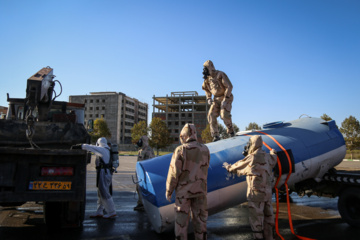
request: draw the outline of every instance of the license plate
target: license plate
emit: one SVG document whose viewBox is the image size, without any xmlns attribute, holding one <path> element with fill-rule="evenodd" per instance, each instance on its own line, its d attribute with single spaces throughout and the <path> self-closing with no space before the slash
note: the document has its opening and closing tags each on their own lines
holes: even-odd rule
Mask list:
<svg viewBox="0 0 360 240">
<path fill-rule="evenodd" d="M 71 186 L 72 182 L 56 181 L 30 181 L 29 186 L 29 190 L 71 190 Z"/>
</svg>

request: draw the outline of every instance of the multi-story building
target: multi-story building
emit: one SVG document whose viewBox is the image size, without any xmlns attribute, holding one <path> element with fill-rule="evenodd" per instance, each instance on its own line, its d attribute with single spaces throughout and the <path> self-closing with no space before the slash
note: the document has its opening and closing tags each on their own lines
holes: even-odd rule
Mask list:
<svg viewBox="0 0 360 240">
<path fill-rule="evenodd" d="M 181 130 L 186 123 L 192 123 L 196 126 L 197 132 L 197 137 L 200 142 L 202 142 L 201 136 L 201 132 L 205 129 L 208 122 L 207 119 L 207 115 L 209 107 L 206 101 L 206 95 L 201 96 L 200 97 L 196 91 L 187 91 L 183 92 L 171 92 L 171 96 L 159 97 L 153 96 L 153 110 L 152 117 L 158 117 L 162 119 L 167 125 L 170 133 L 174 140 L 174 144 L 179 144 L 179 135 Z"/>
<path fill-rule="evenodd" d="M 137 99 L 126 96 L 124 93 L 118 92 L 91 92 L 90 95 L 81 95 L 69 96 L 69 102 L 78 103 L 85 103 L 85 112 L 84 117 L 85 121 L 84 123 L 86 127 L 88 127 L 89 121 L 102 118 L 106 121 L 111 133 L 111 141 L 120 144 L 131 144 L 131 130 L 134 125 L 140 121 L 145 121 L 147 124 L 148 116 L 148 103 L 139 102 Z"/>
</svg>

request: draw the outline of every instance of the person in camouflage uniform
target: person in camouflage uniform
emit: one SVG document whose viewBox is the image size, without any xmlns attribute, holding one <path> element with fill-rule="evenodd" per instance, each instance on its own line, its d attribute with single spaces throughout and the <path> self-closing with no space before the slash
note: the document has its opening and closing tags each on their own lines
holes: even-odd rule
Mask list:
<svg viewBox="0 0 360 240">
<path fill-rule="evenodd" d="M 153 158 L 155 157 L 155 155 L 152 148 L 149 145 L 149 140 L 147 136 L 145 135 L 141 137 L 137 143 L 137 144 L 140 149 L 138 152 L 138 154 L 137 161 L 141 161 Z M 144 211 L 144 207 L 142 202 L 140 193 L 139 192 L 139 186 L 137 183 L 136 188 L 136 190 L 138 195 L 138 199 L 137 204 L 134 208 L 134 210 L 139 211 Z"/>
<path fill-rule="evenodd" d="M 183 128 L 180 134 L 180 140 L 182 144 L 175 149 L 169 168 L 166 184 L 166 199 L 170 202 L 173 191 L 175 190 L 175 233 L 176 239 L 187 240 L 187 230 L 191 213 L 195 236 L 195 240 L 202 240 L 207 239 L 206 230 L 206 224 L 208 215 L 207 206 L 207 178 L 210 159 L 210 152 L 206 145 L 197 142 L 196 127 L 192 124 L 186 124 Z"/>
<path fill-rule="evenodd" d="M 232 90 L 233 86 L 226 74 L 224 72 L 216 70 L 211 60 L 208 60 L 203 64 L 204 68 L 203 73 L 204 77 L 204 81 L 202 85 L 202 88 L 205 92 L 208 104 L 211 105 L 208 114 L 208 121 L 210 125 L 210 131 L 214 141 L 220 140 L 218 126 L 217 118 L 219 115 L 224 122 L 227 128 L 227 133 L 231 136 L 235 136 L 234 130 L 232 124 L 232 120 L 231 111 L 233 99 Z M 214 95 L 214 99 L 211 99 L 212 95 Z"/>
<path fill-rule="evenodd" d="M 225 162 L 224 166 L 228 172 L 235 173 L 239 176 L 242 175 L 246 175 L 247 185 L 247 196 L 249 211 L 249 220 L 253 233 L 254 239 L 260 239 L 273 240 L 273 230 L 274 224 L 273 210 L 271 201 L 272 197 L 272 189 L 274 184 L 273 169 L 277 161 L 276 151 L 272 149 L 269 154 L 262 150 L 263 143 L 261 135 L 255 135 L 250 137 L 248 148 L 248 154 L 245 153 L 246 157 L 232 165 Z"/>
</svg>

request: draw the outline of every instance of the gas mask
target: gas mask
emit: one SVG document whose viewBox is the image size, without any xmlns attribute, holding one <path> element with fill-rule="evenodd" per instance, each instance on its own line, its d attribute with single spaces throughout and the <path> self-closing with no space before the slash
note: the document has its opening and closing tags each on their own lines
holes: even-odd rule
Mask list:
<svg viewBox="0 0 360 240">
<path fill-rule="evenodd" d="M 244 149 L 242 153 L 245 157 L 248 155 L 248 152 L 250 148 L 251 144 L 250 139 L 244 147 Z"/>
<path fill-rule="evenodd" d="M 210 74 L 208 69 L 209 68 L 205 67 L 203 69 L 203 78 L 204 80 L 207 79 L 207 78 Z"/>
</svg>

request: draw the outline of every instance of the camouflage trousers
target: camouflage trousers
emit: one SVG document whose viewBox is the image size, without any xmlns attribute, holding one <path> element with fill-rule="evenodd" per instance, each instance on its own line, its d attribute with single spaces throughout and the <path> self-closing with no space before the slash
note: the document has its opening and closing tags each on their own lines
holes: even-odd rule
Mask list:
<svg viewBox="0 0 360 240">
<path fill-rule="evenodd" d="M 175 203 L 175 233 L 176 239 L 187 240 L 188 230 L 187 232 L 190 216 L 190 210 L 191 214 L 194 231 L 195 239 L 198 240 L 207 240 L 206 231 L 207 231 L 206 224 L 208 215 L 207 206 L 207 196 L 201 196 L 194 198 L 176 198 Z"/>
<path fill-rule="evenodd" d="M 142 201 L 142 197 L 140 193 L 140 189 L 138 188 L 140 188 L 138 184 L 136 184 L 136 191 L 138 196 L 137 205 L 143 205 Z"/>
<path fill-rule="evenodd" d="M 254 240 L 255 239 L 260 239 L 273 240 L 273 228 L 275 224 L 274 219 L 272 206 L 271 201 L 263 202 L 254 202 L 250 201 L 248 202 L 249 212 L 249 220 L 253 233 Z"/>
<path fill-rule="evenodd" d="M 231 97 L 226 100 L 226 104 L 225 108 L 221 108 L 221 103 L 224 97 L 214 97 L 214 100 L 209 110 L 208 115 L 208 121 L 210 125 L 210 129 L 211 135 L 212 137 L 219 136 L 218 125 L 217 119 L 220 114 L 220 118 L 224 121 L 224 125 L 225 124 L 227 129 L 227 133 L 232 133 L 233 131 L 231 110 L 232 106 L 233 99 L 233 95 L 231 95 Z"/>
</svg>

